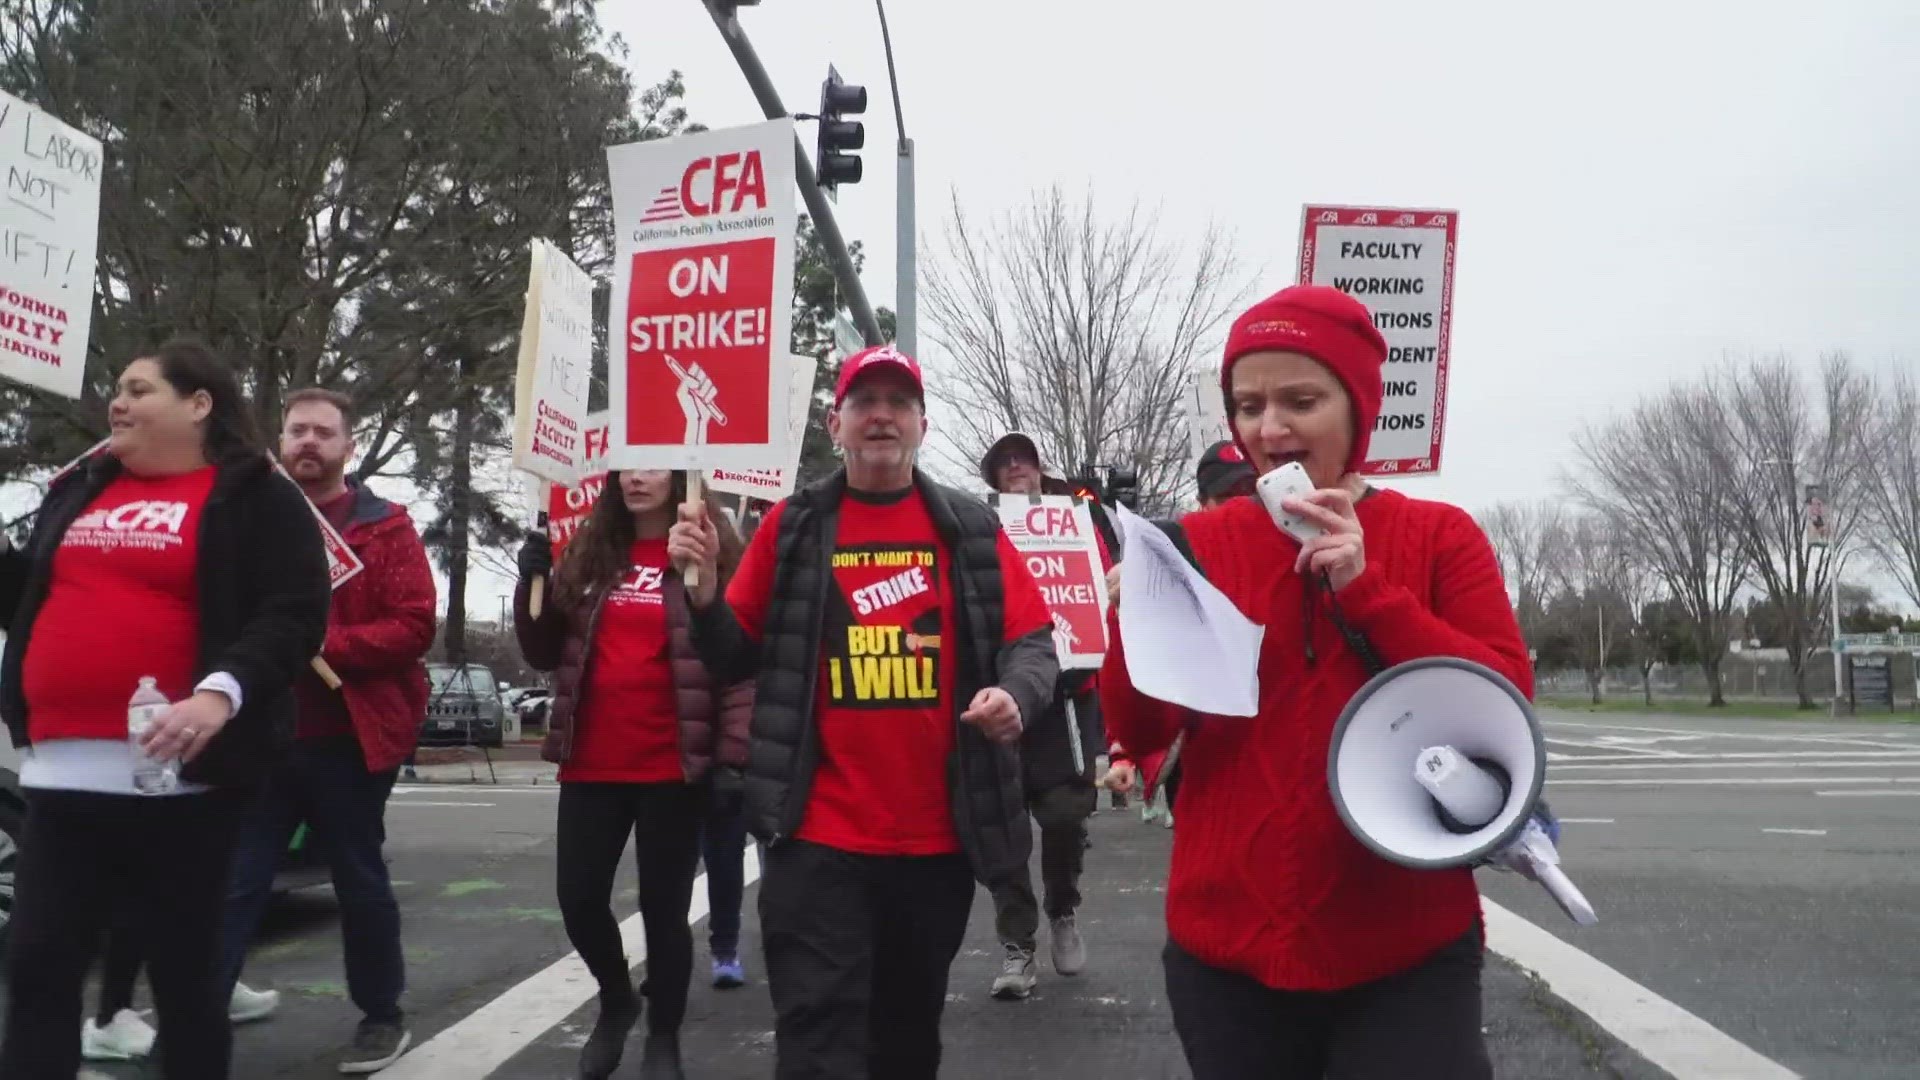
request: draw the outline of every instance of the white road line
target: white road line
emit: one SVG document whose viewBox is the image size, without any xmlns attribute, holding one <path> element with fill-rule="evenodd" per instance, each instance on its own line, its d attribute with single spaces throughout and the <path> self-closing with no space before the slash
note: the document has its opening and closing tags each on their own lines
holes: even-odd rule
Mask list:
<svg viewBox="0 0 1920 1080">
<path fill-rule="evenodd" d="M 401 808 L 414 807 L 493 807 L 499 805 L 492 802 L 431 801 L 407 800 L 409 801 L 389 801 L 388 806 Z"/>
<path fill-rule="evenodd" d="M 1694 769 L 1785 769 L 1800 765 L 1811 765 L 1821 768 L 1874 768 L 1885 769 L 1891 766 L 1913 765 L 1920 768 L 1920 757 L 1895 761 L 1879 760 L 1859 761 L 1823 760 L 1815 762 L 1730 760 L 1686 761 L 1647 761 L 1590 763 L 1580 760 L 1550 762 L 1550 770 L 1557 773 L 1569 769 L 1617 771 Z"/>
<path fill-rule="evenodd" d="M 500 794 L 558 794 L 559 788 L 557 784 L 533 786 L 510 786 L 476 783 L 444 784 L 427 784 L 397 785 L 391 790 L 394 795 L 433 793 L 437 794 L 482 793 L 489 795 Z"/>
<path fill-rule="evenodd" d="M 1764 828 L 1760 831 L 1766 834 L 1773 834 L 1807 836 L 1827 836 L 1828 830 L 1822 829 L 1773 828 Z"/>
<path fill-rule="evenodd" d="M 380 1074 L 384 1080 L 445 1080 L 450 1077 L 485 1078 L 597 995 L 597 985 L 577 953 L 568 954 L 420 1045 Z M 646 960 L 644 925 L 637 913 L 620 923 L 622 941 L 632 964 L 637 967 Z M 708 901 L 704 873 L 696 878 L 688 919 L 690 926 L 706 917 Z M 751 885 L 759 878 L 760 867 L 756 846 L 749 843 L 744 858 L 745 883 Z"/>
<path fill-rule="evenodd" d="M 1570 727 L 1593 730 L 1635 731 L 1694 736 L 1711 736 L 1725 738 L 1769 742 L 1791 742 L 1859 746 L 1882 749 L 1916 749 L 1915 742 L 1893 742 L 1849 735 L 1806 733 L 1790 734 L 1711 730 L 1707 731 L 1590 723 L 1571 721 L 1553 720 L 1547 722 L 1547 730 L 1557 727 Z M 1552 739 L 1552 735 L 1543 733 L 1545 738 Z"/>
<path fill-rule="evenodd" d="M 1832 759 L 1881 759 L 1894 762 L 1909 761 L 1920 763 L 1920 748 L 1908 750 L 1774 751 L 1738 751 L 1703 753 L 1677 753 L 1669 756 L 1674 761 L 1766 760 L 1803 761 L 1817 762 Z M 1643 762 L 1647 760 L 1646 754 L 1599 755 L 1570 755 L 1549 753 L 1549 760 L 1566 760 L 1583 764 L 1592 763 Z"/>
<path fill-rule="evenodd" d="M 1829 797 L 1920 797 L 1920 790 L 1910 789 L 1887 789 L 1883 790 L 1838 790 L 1816 791 L 1814 795 Z"/>
<path fill-rule="evenodd" d="M 1615 824 L 1615 818 L 1594 818 L 1562 817 L 1557 820 L 1563 824 Z"/>
<path fill-rule="evenodd" d="M 1736 777 L 1714 778 L 1656 776 L 1639 778 L 1606 778 L 1576 777 L 1551 780 L 1553 788 L 1600 786 L 1744 786 L 1823 784 L 1888 784 L 1909 783 L 1920 784 L 1920 777 Z"/>
<path fill-rule="evenodd" d="M 1547 981 L 1552 991 L 1678 1080 L 1799 1080 L 1797 1075 L 1735 1040 L 1698 1017 L 1640 985 L 1590 955 L 1489 900 L 1482 899 L 1490 948 Z"/>
</svg>

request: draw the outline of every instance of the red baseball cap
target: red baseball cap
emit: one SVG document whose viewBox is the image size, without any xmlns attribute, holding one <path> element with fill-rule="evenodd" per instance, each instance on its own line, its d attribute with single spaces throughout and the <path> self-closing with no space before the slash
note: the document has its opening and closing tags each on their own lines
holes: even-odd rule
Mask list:
<svg viewBox="0 0 1920 1080">
<path fill-rule="evenodd" d="M 866 348 L 850 356 L 843 362 L 838 375 L 834 395 L 834 406 L 838 407 L 856 380 L 871 369 L 881 366 L 891 366 L 909 375 L 924 404 L 924 383 L 920 366 L 913 358 L 898 350 L 891 344 Z"/>
</svg>

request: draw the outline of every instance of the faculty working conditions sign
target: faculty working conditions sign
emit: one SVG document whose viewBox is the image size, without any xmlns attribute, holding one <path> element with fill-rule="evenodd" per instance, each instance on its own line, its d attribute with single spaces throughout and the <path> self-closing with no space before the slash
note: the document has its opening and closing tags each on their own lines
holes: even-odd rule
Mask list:
<svg viewBox="0 0 1920 1080">
<path fill-rule="evenodd" d="M 1443 443 L 1458 213 L 1448 210 L 1306 206 L 1303 215 L 1298 281 L 1336 287 L 1365 303 L 1390 349 L 1383 374 L 1384 396 L 1363 471 L 1368 474 L 1431 474 L 1439 471 Z"/>
<path fill-rule="evenodd" d="M 612 147 L 608 152 L 617 237 L 616 268 L 610 303 L 611 469 L 751 469 L 786 460 L 788 445 L 789 346 L 795 234 L 793 120 L 784 120 Z"/>
</svg>

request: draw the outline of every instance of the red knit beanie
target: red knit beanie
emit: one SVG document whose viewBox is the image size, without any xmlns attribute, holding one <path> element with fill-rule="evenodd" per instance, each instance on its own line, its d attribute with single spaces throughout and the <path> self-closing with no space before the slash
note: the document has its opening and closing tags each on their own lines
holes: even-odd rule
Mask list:
<svg viewBox="0 0 1920 1080">
<path fill-rule="evenodd" d="M 1227 338 L 1220 380 L 1228 418 L 1234 417 L 1231 375 L 1234 362 L 1251 352 L 1282 351 L 1305 355 L 1325 365 L 1342 383 L 1352 403 L 1355 437 L 1347 469 L 1357 473 L 1365 461 L 1371 434 L 1383 401 L 1382 369 L 1389 348 L 1362 302 L 1331 286 L 1295 284 L 1255 304 L 1236 319 Z M 1231 424 L 1236 444 L 1246 450 L 1235 425 Z"/>
</svg>

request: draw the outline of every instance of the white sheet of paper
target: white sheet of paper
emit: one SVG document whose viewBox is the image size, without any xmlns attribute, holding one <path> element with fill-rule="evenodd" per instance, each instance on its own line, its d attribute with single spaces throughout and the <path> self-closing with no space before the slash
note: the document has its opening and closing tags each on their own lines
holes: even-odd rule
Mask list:
<svg viewBox="0 0 1920 1080">
<path fill-rule="evenodd" d="M 1114 517 L 1120 529 L 1124 556 L 1121 562 L 1119 624 L 1129 678 L 1137 689 L 1148 696 L 1205 713 L 1230 716 L 1254 716 L 1258 710 L 1258 659 L 1265 628 L 1250 621 L 1182 555 L 1161 529 L 1118 505 Z"/>
</svg>

